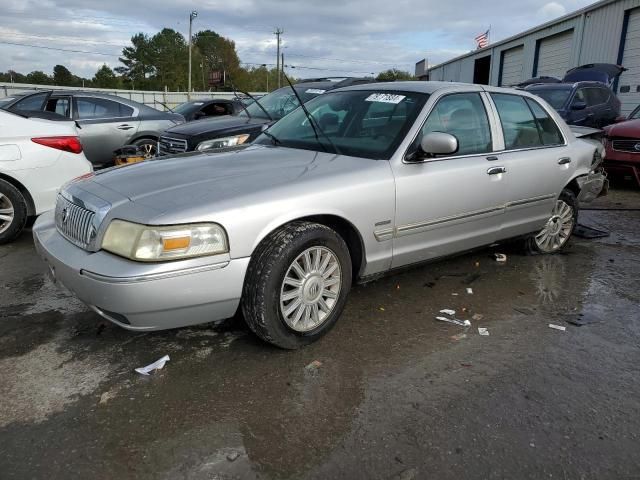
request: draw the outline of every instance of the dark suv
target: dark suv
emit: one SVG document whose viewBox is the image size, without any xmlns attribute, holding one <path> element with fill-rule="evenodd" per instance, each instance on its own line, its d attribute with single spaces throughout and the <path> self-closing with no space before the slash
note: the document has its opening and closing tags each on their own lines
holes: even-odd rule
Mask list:
<svg viewBox="0 0 640 480">
<path fill-rule="evenodd" d="M 299 107 L 299 103 L 291 88 L 287 86 L 274 91 L 262 97 L 235 116 L 227 116 L 193 121 L 178 127 L 173 127 L 167 130 L 161 135 L 159 143 L 159 155 L 174 154 L 197 150 L 204 150 L 229 147 L 252 142 L 264 130 L 273 123 L 292 111 Z M 373 78 L 361 78 L 341 77 L 336 78 L 306 79 L 294 85 L 296 92 L 304 103 L 327 91 L 346 86 L 375 82 Z"/>
<path fill-rule="evenodd" d="M 619 119 L 621 112 L 621 105 L 611 87 L 614 81 L 624 70 L 621 66 L 609 64 L 589 64 L 569 70 L 562 80 L 557 80 L 557 83 L 536 83 L 525 86 L 526 90 L 542 98 L 554 108 L 568 124 L 599 128 L 615 123 Z"/>
</svg>

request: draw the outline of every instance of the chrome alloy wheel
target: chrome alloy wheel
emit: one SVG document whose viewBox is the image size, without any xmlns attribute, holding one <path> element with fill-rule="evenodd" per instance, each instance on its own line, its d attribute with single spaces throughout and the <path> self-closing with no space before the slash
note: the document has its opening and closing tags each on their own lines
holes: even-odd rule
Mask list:
<svg viewBox="0 0 640 480">
<path fill-rule="evenodd" d="M 7 196 L 0 193 L 0 234 L 5 232 L 9 228 L 13 222 L 15 216 L 14 207 L 10 200 Z"/>
<path fill-rule="evenodd" d="M 551 217 L 543 229 L 535 237 L 535 242 L 537 246 L 541 251 L 549 253 L 557 251 L 567 242 L 575 224 L 574 210 L 571 206 L 562 200 L 558 200 L 555 206 Z"/>
<path fill-rule="evenodd" d="M 146 143 L 145 143 L 140 146 L 141 147 L 143 151 L 143 155 L 145 159 L 151 158 L 155 156 L 157 151 L 157 147 L 156 144 Z"/>
<path fill-rule="evenodd" d="M 280 294 L 280 309 L 286 325 L 297 332 L 308 332 L 318 327 L 326 320 L 333 310 L 339 297 L 342 280 L 342 273 L 336 253 L 325 247 L 314 246 L 301 253 L 288 268 L 283 281 Z"/>
</svg>

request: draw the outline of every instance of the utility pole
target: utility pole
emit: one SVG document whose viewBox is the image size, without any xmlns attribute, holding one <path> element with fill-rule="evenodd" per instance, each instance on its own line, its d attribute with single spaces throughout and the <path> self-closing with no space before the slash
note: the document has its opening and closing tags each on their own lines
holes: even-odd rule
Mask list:
<svg viewBox="0 0 640 480">
<path fill-rule="evenodd" d="M 277 39 L 277 69 L 276 67 L 278 77 L 277 80 L 277 83 L 279 89 L 281 85 L 280 64 L 280 50 L 281 40 L 280 36 L 285 32 L 280 28 L 278 27 L 274 33 L 276 35 Z"/>
<path fill-rule="evenodd" d="M 285 68 L 284 59 L 284 52 L 282 52 L 281 55 L 281 68 L 282 76 L 284 76 L 284 66 Z M 279 79 L 281 75 L 280 76 L 280 71 L 279 74 Z"/>
<path fill-rule="evenodd" d="M 188 84 L 187 99 L 190 100 L 191 98 L 191 94 L 192 88 L 191 83 L 192 61 L 192 25 L 193 19 L 197 17 L 198 13 L 195 10 L 190 13 L 189 25 L 188 54 Z"/>
</svg>

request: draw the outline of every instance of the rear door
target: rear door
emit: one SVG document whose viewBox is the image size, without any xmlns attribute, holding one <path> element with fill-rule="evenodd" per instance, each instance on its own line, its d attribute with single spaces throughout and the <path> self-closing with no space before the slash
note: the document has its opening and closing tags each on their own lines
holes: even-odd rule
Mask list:
<svg viewBox="0 0 640 480">
<path fill-rule="evenodd" d="M 76 96 L 74 99 L 75 109 L 74 117 L 80 126 L 79 133 L 87 158 L 96 165 L 109 164 L 113 161 L 113 151 L 129 143 L 135 136 L 140 124 L 137 109 L 113 100 L 95 97 Z"/>
<path fill-rule="evenodd" d="M 394 231 L 392 267 L 396 267 L 446 255 L 492 243 L 497 237 L 501 227 L 506 190 L 500 163 L 493 161 L 493 145 L 492 140 L 494 132 L 487 113 L 486 94 L 476 91 L 445 94 L 437 100 L 414 143 L 410 150 L 417 149 L 423 136 L 431 132 L 443 132 L 452 134 L 458 139 L 459 147 L 457 154 L 423 159 L 418 161 L 397 163 L 392 165 L 396 182 L 396 223 Z"/>
<path fill-rule="evenodd" d="M 51 96 L 48 100 L 44 110 L 47 111 L 52 112 L 70 119 L 72 118 L 72 98 L 69 96 Z"/>
<path fill-rule="evenodd" d="M 586 106 L 586 108 L 578 110 L 572 108 L 571 111 L 569 123 L 573 125 L 592 127 L 595 125 L 595 117 L 593 105 L 589 105 L 586 92 L 586 89 L 581 87 L 577 89 L 571 102 L 572 107 L 577 104 L 583 102 Z"/>
<path fill-rule="evenodd" d="M 500 238 L 508 238 L 533 232 L 541 229 L 550 214 L 562 188 L 570 182 L 572 170 L 569 166 L 573 160 L 568 153 L 568 148 L 561 131 L 550 114 L 536 100 L 518 95 L 492 92 L 490 96 L 499 121 L 502 127 L 502 150 L 495 153 L 496 162 L 506 167 L 505 179 L 506 199 L 504 218 Z"/>
</svg>

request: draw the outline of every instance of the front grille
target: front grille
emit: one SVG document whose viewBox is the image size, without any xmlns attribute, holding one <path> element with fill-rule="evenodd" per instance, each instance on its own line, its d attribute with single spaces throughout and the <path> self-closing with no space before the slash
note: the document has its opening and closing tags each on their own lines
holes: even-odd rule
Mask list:
<svg viewBox="0 0 640 480">
<path fill-rule="evenodd" d="M 95 230 L 93 224 L 95 213 L 69 201 L 61 195 L 58 195 L 55 213 L 55 221 L 57 229 L 61 235 L 76 245 L 86 250 L 95 234 Z"/>
<path fill-rule="evenodd" d="M 179 139 L 170 137 L 162 136 L 159 141 L 159 146 L 158 150 L 160 155 L 177 154 L 187 152 L 188 146 L 186 139 Z"/>
<path fill-rule="evenodd" d="M 636 153 L 640 153 L 640 139 L 638 140 L 628 139 L 630 140 L 613 140 L 612 145 L 613 149 L 619 151 Z"/>
</svg>

